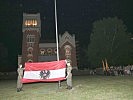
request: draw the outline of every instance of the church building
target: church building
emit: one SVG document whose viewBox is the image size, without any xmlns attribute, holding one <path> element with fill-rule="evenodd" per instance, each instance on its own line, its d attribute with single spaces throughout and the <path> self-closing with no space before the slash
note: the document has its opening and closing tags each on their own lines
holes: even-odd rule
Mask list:
<svg viewBox="0 0 133 100">
<path fill-rule="evenodd" d="M 40 13 L 34 14 L 23 13 L 23 19 L 22 30 L 23 34 L 22 47 L 22 56 L 21 54 L 18 58 L 18 64 L 21 63 L 24 65 L 25 62 L 44 62 L 53 61 L 57 61 L 57 44 L 55 43 L 50 42 L 48 43 L 43 42 L 40 40 L 41 36 L 41 22 Z M 61 60 L 65 60 L 66 58 L 66 56 L 70 56 L 71 62 L 72 60 L 72 65 L 73 69 L 77 69 L 77 65 L 76 50 L 76 46 L 75 37 L 74 33 L 73 35 L 69 34 L 66 30 L 63 35 L 59 34 L 59 53 L 59 59 Z M 47 40 L 46 38 L 45 40 Z"/>
</svg>

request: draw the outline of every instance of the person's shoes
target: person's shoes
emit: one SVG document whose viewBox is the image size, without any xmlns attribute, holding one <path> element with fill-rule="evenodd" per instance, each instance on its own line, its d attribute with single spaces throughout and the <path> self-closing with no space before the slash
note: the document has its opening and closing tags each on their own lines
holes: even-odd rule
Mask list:
<svg viewBox="0 0 133 100">
<path fill-rule="evenodd" d="M 20 92 L 20 89 L 17 89 L 17 92 Z"/>
<path fill-rule="evenodd" d="M 69 89 L 69 90 L 73 88 L 71 86 L 67 86 L 68 87 L 65 89 Z"/>
<path fill-rule="evenodd" d="M 68 90 L 69 88 L 69 90 L 73 88 L 70 86 L 69 86 Z"/>
<path fill-rule="evenodd" d="M 69 89 L 70 86 L 67 86 L 66 89 Z"/>
<path fill-rule="evenodd" d="M 24 91 L 21 87 L 20 90 L 20 91 Z"/>
<path fill-rule="evenodd" d="M 69 87 L 65 88 L 68 89 L 68 88 Z"/>
</svg>

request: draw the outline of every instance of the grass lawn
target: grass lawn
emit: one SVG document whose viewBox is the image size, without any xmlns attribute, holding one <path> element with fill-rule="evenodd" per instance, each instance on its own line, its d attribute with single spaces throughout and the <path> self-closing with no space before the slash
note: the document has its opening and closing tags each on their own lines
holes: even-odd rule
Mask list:
<svg viewBox="0 0 133 100">
<path fill-rule="evenodd" d="M 16 92 L 16 80 L 1 80 L 0 83 L 0 100 L 133 100 L 133 76 L 74 76 L 73 79 L 73 89 L 71 90 L 64 89 L 66 88 L 66 81 L 61 82 L 62 85 L 61 88 L 58 88 L 58 83 L 40 83 L 24 84 L 23 86 L 23 90 L 25 91 L 20 92 Z"/>
</svg>

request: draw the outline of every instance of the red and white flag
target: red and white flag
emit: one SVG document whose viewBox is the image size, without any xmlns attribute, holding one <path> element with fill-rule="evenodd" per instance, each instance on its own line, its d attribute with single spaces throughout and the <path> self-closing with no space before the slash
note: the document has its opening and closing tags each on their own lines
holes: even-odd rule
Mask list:
<svg viewBox="0 0 133 100">
<path fill-rule="evenodd" d="M 56 81 L 65 80 L 65 76 L 66 64 L 65 60 L 61 60 L 59 61 L 45 62 L 29 63 L 25 63 L 25 68 L 24 75 L 22 81 L 24 83 L 39 82 L 45 82 Z"/>
</svg>

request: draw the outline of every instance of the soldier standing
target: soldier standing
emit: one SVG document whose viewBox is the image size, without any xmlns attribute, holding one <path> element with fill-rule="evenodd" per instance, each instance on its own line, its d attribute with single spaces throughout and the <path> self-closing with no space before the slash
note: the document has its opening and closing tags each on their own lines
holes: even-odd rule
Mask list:
<svg viewBox="0 0 133 100">
<path fill-rule="evenodd" d="M 22 90 L 22 85 L 23 85 L 21 81 L 21 80 L 23 76 L 23 72 L 24 68 L 22 68 L 22 64 L 21 63 L 18 67 L 17 71 L 18 73 L 17 86 L 17 92 L 23 91 Z"/>
<path fill-rule="evenodd" d="M 72 89 L 72 71 L 71 60 L 67 59 L 66 61 L 67 65 L 67 77 L 66 75 L 67 83 L 67 89 Z"/>
</svg>

